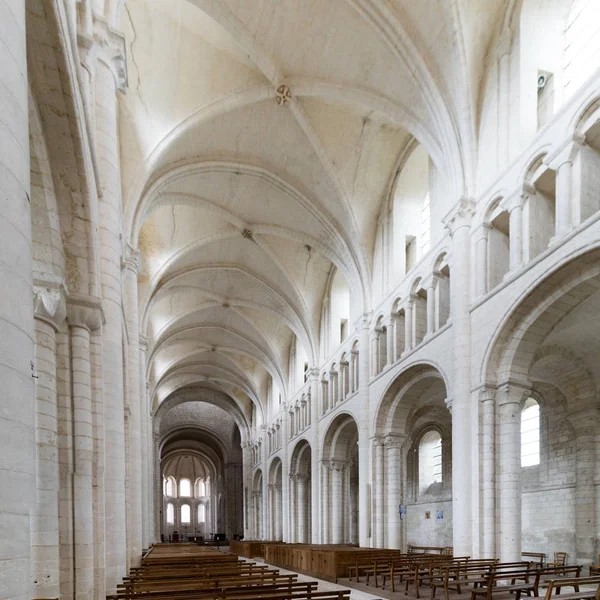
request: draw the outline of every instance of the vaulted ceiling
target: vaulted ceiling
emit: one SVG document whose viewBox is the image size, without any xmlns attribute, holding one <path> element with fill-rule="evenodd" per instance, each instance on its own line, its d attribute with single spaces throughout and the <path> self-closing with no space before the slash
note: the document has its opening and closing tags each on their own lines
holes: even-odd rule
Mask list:
<svg viewBox="0 0 600 600">
<path fill-rule="evenodd" d="M 502 0 L 477 1 L 339 0 L 129 0 L 120 19 L 127 38 L 129 90 L 120 100 L 122 177 L 126 238 L 141 251 L 140 302 L 143 330 L 150 340 L 149 378 L 155 406 L 182 388 L 225 395 L 235 401 L 249 423 L 254 405 L 258 419 L 266 419 L 265 401 L 269 375 L 286 398 L 289 348 L 295 335 L 313 365 L 317 362 L 322 300 L 332 270 L 340 269 L 352 291 L 354 317 L 369 309 L 372 264 L 377 220 L 405 148 L 415 137 L 430 154 L 448 191 L 449 208 L 472 185 L 477 102 L 485 65 L 485 51 L 502 17 Z"/>
</svg>

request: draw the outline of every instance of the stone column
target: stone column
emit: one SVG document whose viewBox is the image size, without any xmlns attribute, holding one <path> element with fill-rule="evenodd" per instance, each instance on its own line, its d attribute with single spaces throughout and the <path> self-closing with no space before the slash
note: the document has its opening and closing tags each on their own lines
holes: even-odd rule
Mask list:
<svg viewBox="0 0 600 600">
<path fill-rule="evenodd" d="M 380 360 L 379 330 L 376 328 L 373 333 L 371 340 L 371 377 L 374 377 L 379 374 Z"/>
<path fill-rule="evenodd" d="M 496 493 L 495 478 L 496 474 L 495 451 L 496 434 L 495 425 L 495 389 L 484 387 L 480 392 L 481 435 L 480 439 L 481 451 L 481 484 L 482 544 L 482 557 L 487 558 L 496 556 L 496 516 L 495 497 Z"/>
<path fill-rule="evenodd" d="M 342 544 L 344 539 L 344 518 L 345 512 L 343 504 L 343 488 L 344 472 L 346 465 L 343 461 L 335 460 L 331 460 L 331 470 L 330 474 L 331 480 L 330 491 L 331 489 L 330 507 L 332 536 L 331 543 L 336 544 Z"/>
<path fill-rule="evenodd" d="M 369 370 L 368 356 L 369 330 L 371 319 L 371 314 L 363 314 L 357 325 L 359 340 L 359 376 L 358 403 L 363 409 L 360 414 L 358 426 L 359 436 L 358 444 L 359 448 L 359 516 L 359 536 L 360 546 L 368 546 L 371 533 L 371 524 L 366 517 L 369 513 L 367 507 L 370 501 L 370 484 L 371 480 L 370 465 L 371 456 L 369 434 L 369 380 L 368 376 Z M 338 476 L 331 473 L 332 480 Z"/>
<path fill-rule="evenodd" d="M 426 308 L 427 312 L 426 319 L 426 335 L 431 335 L 435 330 L 435 316 L 436 308 L 435 297 L 437 278 L 433 275 L 427 286 L 427 301 Z"/>
<path fill-rule="evenodd" d="M 402 445 L 405 437 L 401 436 L 388 435 L 385 439 L 385 446 L 387 462 L 387 474 L 386 478 L 387 494 L 387 518 L 388 522 L 386 547 L 396 549 L 401 549 L 403 537 L 402 532 L 403 522 L 400 518 L 399 509 L 400 504 L 404 503 L 402 483 L 402 473 L 404 469 Z"/>
<path fill-rule="evenodd" d="M 413 347 L 413 301 L 409 300 L 405 308 L 405 337 L 404 350 L 403 354 L 409 352 Z"/>
<path fill-rule="evenodd" d="M 142 398 L 140 382 L 140 363 L 138 300 L 138 282 L 139 252 L 128 246 L 122 264 L 125 279 L 124 302 L 124 307 L 127 335 L 126 405 L 130 410 L 128 439 L 129 445 L 126 458 L 127 472 L 127 506 L 128 510 L 127 519 L 129 537 L 128 544 L 129 564 L 134 567 L 138 567 L 141 561 L 142 543 L 142 520 L 143 516 L 142 495 L 142 476 L 141 411 Z"/>
<path fill-rule="evenodd" d="M 19 532 L 10 538 L 4 534 L 0 540 L 0 593 L 7 598 L 30 598 L 32 593 L 31 576 L 31 516 L 35 502 L 35 474 L 36 464 L 34 382 L 32 365 L 34 357 L 34 335 L 32 271 L 32 242 L 29 194 L 30 186 L 28 120 L 28 91 L 25 30 L 25 1 L 0 0 L 0 20 L 3 24 L 2 55 L 0 62 L 0 105 L 2 112 L 0 131 L 0 239 L 2 243 L 2 256 L 0 260 L 0 286 L 5 295 L 0 305 L 0 378 L 3 390 L 0 415 L 0 532 Z"/>
<path fill-rule="evenodd" d="M 571 414 L 568 418 L 575 431 L 576 437 L 576 469 L 575 510 L 576 556 L 574 564 L 595 564 L 596 501 L 594 480 L 596 468 L 596 433 L 598 425 L 598 408 L 592 408 Z"/>
<path fill-rule="evenodd" d="M 395 361 L 395 346 L 394 342 L 395 338 L 394 323 L 394 319 L 391 315 L 386 323 L 386 365 L 391 366 Z"/>
<path fill-rule="evenodd" d="M 36 403 L 35 432 L 37 454 L 36 467 L 36 504 L 31 523 L 32 533 L 31 540 L 33 595 L 39 597 L 58 597 L 60 593 L 60 576 L 58 492 L 60 487 L 58 457 L 57 380 L 56 334 L 65 317 L 65 307 L 62 284 L 55 282 L 47 283 L 37 282 L 34 288 L 35 344 L 35 399 Z"/>
<path fill-rule="evenodd" d="M 140 397 L 142 464 L 142 543 L 143 549 L 148 548 L 154 540 L 153 523 L 153 511 L 152 506 L 153 502 L 152 485 L 152 463 L 151 422 L 147 394 L 147 387 L 145 378 L 146 364 L 146 354 L 148 351 L 148 338 L 140 335 L 139 340 L 139 375 Z"/>
<path fill-rule="evenodd" d="M 523 203 L 526 195 L 515 195 L 507 205 L 509 213 L 509 270 L 514 271 L 520 268 L 523 263 L 523 222 L 522 213 Z"/>
<path fill-rule="evenodd" d="M 500 499 L 499 513 L 500 519 L 500 559 L 505 562 L 521 560 L 521 475 L 520 440 L 521 412 L 522 402 L 529 390 L 521 385 L 511 383 L 502 385 L 499 389 L 498 413 L 499 443 L 498 453 L 499 459 L 499 479 L 497 489 L 497 495 Z"/>
<path fill-rule="evenodd" d="M 282 489 L 281 485 L 275 487 L 275 538 L 277 541 L 281 541 L 283 536 L 282 529 Z"/>
<path fill-rule="evenodd" d="M 384 451 L 383 440 L 379 438 L 374 438 L 373 442 L 374 458 L 374 476 L 372 486 L 375 502 L 374 520 L 375 542 L 375 547 L 384 548 L 384 487 L 385 483 L 384 464 Z"/>
<path fill-rule="evenodd" d="M 298 474 L 296 476 L 296 493 L 298 528 L 298 537 L 297 541 L 300 543 L 309 543 L 308 534 L 308 516 L 309 490 L 308 488 L 309 484 L 307 475 Z"/>
<path fill-rule="evenodd" d="M 99 299 L 71 294 L 68 304 L 68 317 L 71 345 L 71 358 L 73 422 L 74 470 L 73 474 L 74 512 L 75 597 L 78 599 L 91 598 L 94 591 L 94 544 L 93 475 L 94 453 L 93 410 L 93 396 L 91 370 L 91 332 L 100 328 L 102 321 L 102 311 Z"/>
<path fill-rule="evenodd" d="M 462 198 L 444 220 L 452 238 L 452 248 L 453 264 L 451 282 L 451 304 L 453 328 L 453 351 L 452 428 L 452 445 L 453 546 L 457 556 L 472 555 L 472 533 L 471 468 L 472 436 L 470 379 L 471 359 L 470 280 L 470 223 L 475 210 L 474 202 Z"/>
<path fill-rule="evenodd" d="M 488 242 L 490 226 L 486 224 L 483 224 L 478 231 L 478 236 L 475 245 L 475 258 L 476 262 L 475 283 L 475 296 L 478 298 L 486 294 L 488 290 Z"/>
<path fill-rule="evenodd" d="M 251 488 L 249 485 L 251 474 L 251 444 L 246 441 L 241 442 L 242 452 L 242 461 L 243 467 L 242 471 L 243 481 L 243 526 L 244 524 L 243 534 L 246 539 L 252 539 L 251 514 Z"/>
<path fill-rule="evenodd" d="M 321 486 L 320 491 L 322 512 L 321 523 L 321 534 L 320 543 L 325 544 L 330 543 L 329 529 L 330 531 L 330 480 L 329 475 L 330 469 L 330 465 L 329 461 L 324 460 L 320 462 L 321 480 Z"/>
<path fill-rule="evenodd" d="M 156 537 L 160 540 L 160 536 L 163 531 L 163 524 L 164 520 L 162 517 L 163 497 L 162 488 L 162 478 L 160 454 L 159 436 L 158 432 L 152 432 L 153 456 L 153 493 L 154 503 L 154 529 L 156 533 Z M 211 501 L 211 510 L 214 514 L 216 507 Z M 216 482 L 211 482 L 213 486 L 216 485 Z"/>
<path fill-rule="evenodd" d="M 322 543 L 321 536 L 321 520 L 324 510 L 321 500 L 320 490 L 322 485 L 321 478 L 320 460 L 321 454 L 321 441 L 319 436 L 320 426 L 318 418 L 318 404 L 315 400 L 318 398 L 319 376 L 319 372 L 318 368 L 311 368 L 308 373 L 310 384 L 308 405 L 310 412 L 311 459 L 310 496 L 310 501 L 312 509 L 310 514 L 311 524 L 311 543 Z"/>
<path fill-rule="evenodd" d="M 123 328 L 121 263 L 122 247 L 120 237 L 122 214 L 117 105 L 116 91 L 125 87 L 125 39 L 109 28 L 105 21 L 96 20 L 94 34 L 98 41 L 98 60 L 96 66 L 95 98 L 96 135 L 100 193 L 99 210 L 99 229 L 101 260 L 101 285 L 103 305 L 106 320 L 102 332 L 105 435 L 105 492 L 106 546 L 106 593 L 113 593 L 125 572 L 127 561 L 125 474 L 126 470 L 124 416 L 125 411 L 123 381 L 124 377 L 122 326 Z"/>
</svg>

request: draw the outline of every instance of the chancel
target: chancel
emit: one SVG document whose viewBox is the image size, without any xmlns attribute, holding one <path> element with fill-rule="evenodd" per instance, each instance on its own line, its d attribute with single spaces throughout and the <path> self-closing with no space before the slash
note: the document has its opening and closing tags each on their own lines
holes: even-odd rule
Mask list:
<svg viewBox="0 0 600 600">
<path fill-rule="evenodd" d="M 517 584 L 497 565 L 546 564 L 566 580 L 599 568 L 600 532 L 600 4 L 594 0 L 77 0 L 0 0 L 0 517 L 0 599 L 104 599 L 140 578 L 216 567 L 277 585 L 274 571 L 227 564 L 226 549 L 282 567 L 352 584 L 430 585 L 447 593 L 460 557 L 490 561 L 480 582 Z M 431 570 L 434 556 L 454 558 L 443 573 Z M 372 564 L 379 557 L 386 565 L 385 578 Z"/>
</svg>

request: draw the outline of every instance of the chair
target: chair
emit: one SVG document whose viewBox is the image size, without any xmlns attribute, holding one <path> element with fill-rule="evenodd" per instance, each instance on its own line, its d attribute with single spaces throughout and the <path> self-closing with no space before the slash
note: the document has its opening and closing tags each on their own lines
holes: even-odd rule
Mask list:
<svg viewBox="0 0 600 600">
<path fill-rule="evenodd" d="M 589 570 L 590 576 L 596 575 L 600 575 L 600 554 L 599 554 L 595 565 L 590 565 Z"/>
<path fill-rule="evenodd" d="M 567 560 L 567 553 L 565 552 L 555 552 L 554 555 L 554 561 L 547 564 L 548 567 L 562 567 L 566 566 Z"/>
</svg>

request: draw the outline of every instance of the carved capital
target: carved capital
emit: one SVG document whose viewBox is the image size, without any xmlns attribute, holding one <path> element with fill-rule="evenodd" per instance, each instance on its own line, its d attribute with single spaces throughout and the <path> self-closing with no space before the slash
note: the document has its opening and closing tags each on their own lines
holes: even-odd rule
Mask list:
<svg viewBox="0 0 600 600">
<path fill-rule="evenodd" d="M 141 351 L 147 352 L 149 348 L 149 338 L 145 336 L 141 335 L 140 334 L 139 343 L 139 347 Z"/>
<path fill-rule="evenodd" d="M 66 291 L 62 280 L 47 280 L 35 279 L 33 287 L 34 303 L 34 314 L 35 318 L 48 322 L 55 330 L 59 329 L 61 324 L 65 321 L 66 315 L 66 301 L 65 299 Z"/>
<path fill-rule="evenodd" d="M 369 329 L 372 320 L 373 312 L 363 313 L 355 323 L 355 328 L 358 330 L 365 329 Z"/>
<path fill-rule="evenodd" d="M 400 448 L 404 443 L 406 439 L 406 436 L 402 435 L 393 434 L 389 434 L 384 437 L 384 444 L 387 449 L 394 448 Z"/>
<path fill-rule="evenodd" d="M 128 80 L 126 54 L 126 45 L 125 38 L 122 34 L 111 27 L 106 20 L 98 16 L 94 16 L 93 29 L 93 38 L 97 53 L 98 59 L 106 65 L 111 71 L 115 80 L 115 86 L 118 91 L 125 92 L 128 85 Z"/>
<path fill-rule="evenodd" d="M 91 331 L 97 330 L 104 323 L 104 316 L 100 300 L 99 298 L 77 294 L 70 294 L 67 306 L 67 316 L 69 325 L 73 327 L 83 327 Z"/>
<path fill-rule="evenodd" d="M 349 465 L 347 461 L 340 460 L 336 459 L 330 459 L 329 462 L 329 469 L 333 471 L 343 471 L 348 468 Z"/>
<path fill-rule="evenodd" d="M 126 246 L 125 253 L 121 260 L 121 266 L 122 270 L 130 270 L 136 275 L 138 274 L 140 266 L 140 255 L 139 250 L 132 248 L 128 243 Z"/>
<path fill-rule="evenodd" d="M 479 398 L 482 403 L 490 401 L 494 401 L 496 396 L 496 390 L 494 387 L 484 386 L 479 391 Z"/>
<path fill-rule="evenodd" d="M 464 227 L 470 227 L 471 221 L 476 211 L 476 207 L 473 200 L 462 197 L 443 219 L 444 225 L 452 237 L 458 229 Z"/>
<path fill-rule="evenodd" d="M 498 406 L 503 406 L 509 404 L 518 404 L 521 408 L 525 400 L 531 395 L 531 385 L 527 382 L 522 382 L 511 380 L 509 380 L 498 386 L 499 398 Z"/>
<path fill-rule="evenodd" d="M 447 408 L 450 413 L 452 413 L 453 399 L 448 397 L 445 399 L 445 403 Z"/>
</svg>

